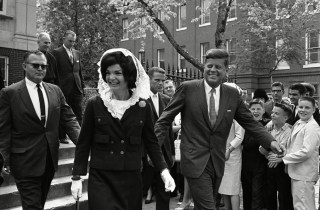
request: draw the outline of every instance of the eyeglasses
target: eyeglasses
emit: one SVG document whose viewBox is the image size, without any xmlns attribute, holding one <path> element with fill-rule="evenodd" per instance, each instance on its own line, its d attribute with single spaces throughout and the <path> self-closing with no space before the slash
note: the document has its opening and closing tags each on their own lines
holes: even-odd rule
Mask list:
<svg viewBox="0 0 320 210">
<path fill-rule="evenodd" d="M 26 61 L 26 64 L 30 64 L 33 68 L 38 69 L 39 69 L 40 66 L 42 70 L 46 70 L 48 66 L 48 65 L 33 63 L 27 63 Z"/>
</svg>

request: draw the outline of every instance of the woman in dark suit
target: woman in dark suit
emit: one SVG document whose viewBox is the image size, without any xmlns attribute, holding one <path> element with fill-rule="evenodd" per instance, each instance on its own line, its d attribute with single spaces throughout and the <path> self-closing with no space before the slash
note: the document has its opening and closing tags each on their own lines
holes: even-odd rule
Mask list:
<svg viewBox="0 0 320 210">
<path fill-rule="evenodd" d="M 161 171 L 161 175 L 167 190 L 173 191 L 175 185 L 173 180 L 169 173 L 154 131 L 154 123 L 152 117 L 151 108 L 146 100 L 149 96 L 149 78 L 146 74 L 140 62 L 132 53 L 125 49 L 118 48 L 109 50 L 104 53 L 99 63 L 100 69 L 99 68 L 100 79 L 98 85 L 99 95 L 89 99 L 85 110 L 82 127 L 76 149 L 73 171 L 73 181 L 71 189 L 73 195 L 75 199 L 81 197 L 82 187 L 80 175 L 86 175 L 89 153 L 91 153 L 88 187 L 88 201 L 90 210 L 96 209 L 99 210 L 103 209 L 108 210 L 118 209 L 125 210 L 142 210 L 142 184 L 140 171 L 143 148 L 146 148 L 148 154 L 156 167 Z"/>
</svg>

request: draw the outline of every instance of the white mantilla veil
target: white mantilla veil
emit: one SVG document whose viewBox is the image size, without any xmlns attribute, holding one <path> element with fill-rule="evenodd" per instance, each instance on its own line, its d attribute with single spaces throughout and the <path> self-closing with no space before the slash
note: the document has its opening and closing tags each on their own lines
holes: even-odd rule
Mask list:
<svg viewBox="0 0 320 210">
<path fill-rule="evenodd" d="M 136 104 L 139 100 L 139 98 L 145 99 L 149 98 L 150 87 L 150 83 L 149 78 L 140 62 L 129 50 L 122 48 L 114 48 L 104 52 L 98 63 L 97 63 L 99 67 L 98 71 L 99 75 L 99 79 L 97 89 L 98 87 L 98 92 L 108 110 L 112 115 L 112 116 L 120 119 L 125 111 L 130 107 Z M 112 93 L 109 86 L 102 78 L 101 69 L 100 65 L 101 61 L 104 56 L 114 52 L 122 52 L 126 56 L 130 56 L 134 63 L 137 70 L 136 83 L 135 81 L 136 88 L 131 89 L 133 93 L 129 99 L 124 101 L 119 101 L 115 99 L 112 99 Z"/>
</svg>

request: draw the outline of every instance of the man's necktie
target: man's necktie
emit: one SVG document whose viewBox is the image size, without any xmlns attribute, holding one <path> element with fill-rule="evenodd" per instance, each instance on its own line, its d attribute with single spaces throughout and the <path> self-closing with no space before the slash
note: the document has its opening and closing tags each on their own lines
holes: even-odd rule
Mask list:
<svg viewBox="0 0 320 210">
<path fill-rule="evenodd" d="M 40 105 L 41 115 L 41 121 L 44 127 L 46 119 L 45 112 L 45 106 L 44 99 L 42 91 L 40 87 L 40 84 L 35 85 L 37 86 L 37 90 L 39 98 Z"/>
<path fill-rule="evenodd" d="M 209 111 L 209 118 L 211 126 L 212 129 L 216 121 L 217 117 L 217 115 L 215 109 L 215 101 L 214 96 L 215 90 L 216 89 L 212 88 L 210 97 L 209 106 L 210 104 Z"/>
<path fill-rule="evenodd" d="M 71 51 L 71 55 L 70 53 L 69 58 L 72 64 L 73 64 L 73 56 Z"/>
</svg>

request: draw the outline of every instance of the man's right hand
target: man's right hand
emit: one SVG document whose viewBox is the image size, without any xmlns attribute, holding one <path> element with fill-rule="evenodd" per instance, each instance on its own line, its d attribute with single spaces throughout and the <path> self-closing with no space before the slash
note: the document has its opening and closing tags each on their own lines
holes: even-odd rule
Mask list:
<svg viewBox="0 0 320 210">
<path fill-rule="evenodd" d="M 82 180 L 80 179 L 81 180 L 76 180 L 72 181 L 71 190 L 72 195 L 75 200 L 78 200 L 81 196 L 82 198 Z"/>
</svg>

